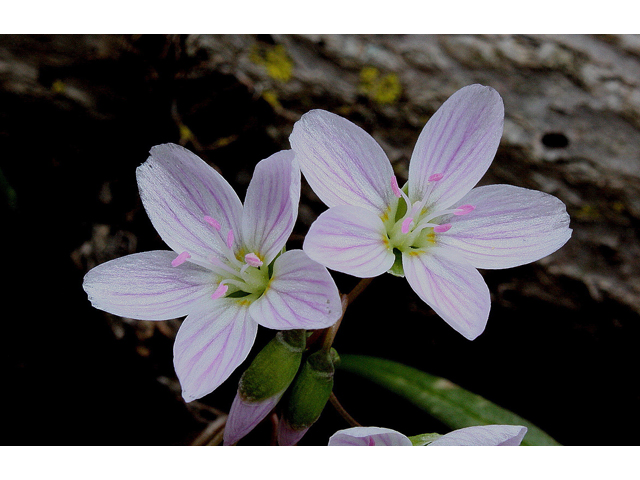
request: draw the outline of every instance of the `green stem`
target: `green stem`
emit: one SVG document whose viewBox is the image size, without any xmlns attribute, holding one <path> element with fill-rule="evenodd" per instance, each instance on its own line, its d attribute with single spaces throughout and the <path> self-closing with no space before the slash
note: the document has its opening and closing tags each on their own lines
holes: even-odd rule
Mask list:
<svg viewBox="0 0 640 480">
<path fill-rule="evenodd" d="M 348 299 L 347 304 L 351 304 L 368 285 L 372 282 L 375 277 L 365 278 L 361 279 L 359 283 L 347 294 Z"/>
<path fill-rule="evenodd" d="M 329 351 L 335 339 L 336 334 L 339 328 L 345 313 L 348 305 L 348 295 L 342 293 L 341 298 L 342 310 L 342 314 L 335 324 L 328 328 L 325 332 L 321 349 L 327 352 Z"/>
<path fill-rule="evenodd" d="M 342 311 L 342 315 L 334 325 L 325 330 L 324 336 L 322 342 L 322 350 L 329 351 L 335 339 L 335 337 L 340 326 L 348 305 L 353 302 L 368 285 L 372 282 L 373 278 L 364 278 L 347 294 L 341 294 Z"/>
<path fill-rule="evenodd" d="M 361 426 L 361 424 L 354 419 L 344 408 L 340 403 L 334 393 L 332 392 L 329 398 L 329 400 L 335 409 L 347 422 L 351 427 Z"/>
<path fill-rule="evenodd" d="M 270 417 L 271 427 L 271 436 L 270 445 L 273 446 L 278 446 L 277 437 L 278 426 L 279 420 L 277 415 L 274 411 L 274 413 L 272 413 Z"/>
</svg>

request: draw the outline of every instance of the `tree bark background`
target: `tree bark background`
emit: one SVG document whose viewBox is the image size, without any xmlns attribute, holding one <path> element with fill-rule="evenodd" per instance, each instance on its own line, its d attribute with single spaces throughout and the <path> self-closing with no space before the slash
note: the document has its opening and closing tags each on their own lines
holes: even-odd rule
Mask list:
<svg viewBox="0 0 640 480">
<path fill-rule="evenodd" d="M 620 444 L 637 442 L 626 433 L 640 426 L 637 345 L 640 338 L 640 245 L 637 228 L 640 217 L 640 37 L 633 35 L 197 35 L 189 36 L 0 36 L 0 163 L 4 200 L 6 269 L 10 279 L 6 332 L 7 389 L 20 393 L 10 400 L 18 426 L 7 431 L 5 443 L 190 443 L 219 412 L 228 410 L 242 369 L 214 394 L 186 407 L 181 401 L 171 362 L 171 343 L 180 322 L 141 322 L 118 318 L 91 309 L 81 288 L 82 275 L 95 264 L 132 252 L 165 247 L 149 223 L 138 197 L 134 171 L 155 143 L 180 142 L 219 169 L 242 196 L 257 161 L 285 147 L 294 122 L 305 112 L 316 107 L 343 115 L 363 127 L 383 145 L 402 184 L 415 141 L 427 120 L 451 93 L 474 82 L 494 87 L 505 103 L 505 129 L 496 158 L 481 184 L 508 183 L 551 193 L 566 203 L 574 236 L 560 251 L 533 264 L 507 270 L 483 272 L 492 293 L 492 311 L 486 332 L 473 343 L 462 339 L 413 294 L 406 283 L 386 275 L 376 280 L 348 311 L 335 344 L 338 351 L 384 356 L 447 378 L 531 420 L 564 444 Z M 445 428 L 362 381 L 336 379 L 336 395 L 359 423 L 396 428 L 409 435 Z M 303 235 L 324 206 L 305 185 L 295 235 Z M 329 407 L 304 441 L 321 444 L 337 429 L 345 427 Z M 340 289 L 347 291 L 356 279 L 336 274 Z M 271 333 L 262 330 L 259 343 L 268 341 Z M 260 428 L 252 439 L 262 441 Z"/>
</svg>

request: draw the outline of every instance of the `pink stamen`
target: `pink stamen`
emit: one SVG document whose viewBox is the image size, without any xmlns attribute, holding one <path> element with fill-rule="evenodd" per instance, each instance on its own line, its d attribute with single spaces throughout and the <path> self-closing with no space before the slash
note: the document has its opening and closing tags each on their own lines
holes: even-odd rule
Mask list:
<svg viewBox="0 0 640 480">
<path fill-rule="evenodd" d="M 452 226 L 450 223 L 448 224 L 444 224 L 435 226 L 434 228 L 434 232 L 439 233 L 443 233 L 449 230 Z"/>
<path fill-rule="evenodd" d="M 246 263 L 251 266 L 254 267 L 259 267 L 264 264 L 263 263 L 258 256 L 253 253 L 248 253 L 250 254 L 246 254 L 244 258 Z"/>
<path fill-rule="evenodd" d="M 225 295 L 228 289 L 228 286 L 222 283 L 220 283 L 214 292 L 211 297 L 212 299 L 216 299 L 221 297 Z"/>
<path fill-rule="evenodd" d="M 394 194 L 397 198 L 401 198 L 402 194 L 402 193 L 398 185 L 397 179 L 395 175 L 391 177 L 391 186 Z"/>
<path fill-rule="evenodd" d="M 409 229 L 410 229 L 410 225 L 413 221 L 413 219 L 412 217 L 408 217 L 403 220 L 401 228 L 401 232 L 404 234 L 408 233 Z"/>
<path fill-rule="evenodd" d="M 459 207 L 452 213 L 457 216 L 465 215 L 469 213 L 474 210 L 475 210 L 476 207 L 472 205 L 467 204 Z"/>
<path fill-rule="evenodd" d="M 234 235 L 232 230 L 230 229 L 227 235 L 227 245 L 229 249 L 232 249 L 234 240 Z"/>
<path fill-rule="evenodd" d="M 220 231 L 221 227 L 221 225 L 218 221 L 213 218 L 209 216 L 204 216 L 204 221 L 210 225 L 218 231 Z"/>
<path fill-rule="evenodd" d="M 187 259 L 191 258 L 191 255 L 186 251 L 185 251 L 181 253 L 171 262 L 172 267 L 176 267 L 184 263 Z"/>
<path fill-rule="evenodd" d="M 443 174 L 441 173 L 437 173 L 432 175 L 428 178 L 429 183 L 430 182 L 436 182 L 442 179 L 443 178 Z"/>
</svg>

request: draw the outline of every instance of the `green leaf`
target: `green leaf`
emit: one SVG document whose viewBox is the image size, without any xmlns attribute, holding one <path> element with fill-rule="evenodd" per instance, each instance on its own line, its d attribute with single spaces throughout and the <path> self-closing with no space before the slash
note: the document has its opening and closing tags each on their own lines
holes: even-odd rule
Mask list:
<svg viewBox="0 0 640 480">
<path fill-rule="evenodd" d="M 504 409 L 480 396 L 464 389 L 446 379 L 432 375 L 396 362 L 374 357 L 354 355 L 342 355 L 339 369 L 359 375 L 399 395 L 439 420 L 453 429 L 458 429 L 471 426 L 497 424 L 526 426 L 528 430 L 521 445 L 560 445 L 556 440 L 528 421 L 508 410 Z"/>
</svg>

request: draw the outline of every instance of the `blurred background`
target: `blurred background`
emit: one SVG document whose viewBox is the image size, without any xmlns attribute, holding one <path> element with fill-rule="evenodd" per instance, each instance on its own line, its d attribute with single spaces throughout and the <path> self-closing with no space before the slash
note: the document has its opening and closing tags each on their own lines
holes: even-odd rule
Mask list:
<svg viewBox="0 0 640 480">
<path fill-rule="evenodd" d="M 505 100 L 505 129 L 496 159 L 480 184 L 507 183 L 551 193 L 566 203 L 574 236 L 560 251 L 533 264 L 507 270 L 482 272 L 493 297 L 487 330 L 473 342 L 466 341 L 420 301 L 404 280 L 387 275 L 377 278 L 349 308 L 334 345 L 339 352 L 380 356 L 444 377 L 530 420 L 565 445 L 632 445 L 639 423 L 640 249 L 637 230 L 640 210 L 640 37 L 628 35 L 382 35 L 70 35 L 48 36 L 0 35 L 0 200 L 5 280 L 2 289 L 3 444 L 136 445 L 183 445 L 207 443 L 207 428 L 230 407 L 243 367 L 212 395 L 185 405 L 172 366 L 172 343 L 180 321 L 145 322 L 119 318 L 91 308 L 81 286 L 84 273 L 99 263 L 134 252 L 166 248 L 150 223 L 138 196 L 135 173 L 153 145 L 170 142 L 185 145 L 221 172 L 242 198 L 257 161 L 287 147 L 293 123 L 309 109 L 322 108 L 347 117 L 373 135 L 388 154 L 401 183 L 406 179 L 410 155 L 421 128 L 445 99 L 461 87 L 478 82 L 495 88 Z M 408 435 L 449 429 L 395 396 L 347 373 L 337 372 L 334 391 L 346 409 L 362 424 L 394 428 Z M 324 206 L 305 183 L 291 247 L 300 248 L 302 237 Z M 348 426 L 330 405 L 300 444 L 325 445 L 331 433 Z M 268 423 L 257 428 L 242 444 L 268 444 L 270 432 Z M 336 273 L 339 289 L 349 292 L 358 279 Z M 274 333 L 262 328 L 253 355 Z"/>
</svg>

